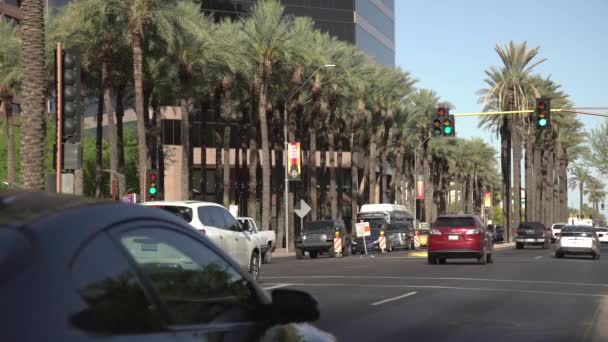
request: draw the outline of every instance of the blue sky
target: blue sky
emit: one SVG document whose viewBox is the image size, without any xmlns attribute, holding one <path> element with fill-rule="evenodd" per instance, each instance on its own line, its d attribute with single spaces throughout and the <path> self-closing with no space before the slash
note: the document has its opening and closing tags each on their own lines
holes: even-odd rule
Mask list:
<svg viewBox="0 0 608 342">
<path fill-rule="evenodd" d="M 419 80 L 418 86 L 433 89 L 445 100 L 452 102 L 455 106 L 454 113 L 482 111 L 475 91 L 484 88 L 484 70 L 493 65 L 501 65 L 494 48 L 497 43 L 503 45 L 511 40 L 516 42 L 527 41 L 530 47 L 540 46 L 540 56 L 548 59 L 536 69 L 542 75 L 549 76 L 561 85 L 578 107 L 608 106 L 608 45 L 606 41 L 608 26 L 604 17 L 608 14 L 608 1 L 602 0 L 569 1 L 563 0 L 546 0 L 536 1 L 514 0 L 507 2 L 475 0 L 450 1 L 446 0 L 420 1 L 400 1 L 395 1 L 396 23 L 396 64 Z M 476 117 L 460 117 L 456 121 L 457 135 L 461 137 L 481 136 L 498 147 L 496 137 L 486 130 L 477 128 L 478 121 Z M 587 129 L 595 127 L 608 119 L 598 117 L 580 116 Z M 575 197 L 573 192 L 568 201 L 578 202 Z"/>
</svg>

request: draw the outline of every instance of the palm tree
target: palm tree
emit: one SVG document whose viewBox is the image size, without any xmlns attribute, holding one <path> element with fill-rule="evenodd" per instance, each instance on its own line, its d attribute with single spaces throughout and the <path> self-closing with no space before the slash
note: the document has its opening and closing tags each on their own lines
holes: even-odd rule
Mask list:
<svg viewBox="0 0 608 342">
<path fill-rule="evenodd" d="M 593 220 L 599 220 L 599 203 L 604 201 L 604 198 L 607 196 L 608 192 L 605 190 L 606 184 L 600 180 L 594 177 L 590 177 L 586 184 L 585 194 L 589 195 L 589 200 L 592 204 L 592 208 Z"/>
<path fill-rule="evenodd" d="M 565 123 L 559 126 L 558 132 L 559 138 L 558 163 L 559 191 L 559 197 L 558 201 L 559 205 L 556 214 L 558 220 L 564 222 L 568 219 L 568 173 L 569 163 L 584 155 L 588 152 L 587 146 L 583 144 L 587 141 L 587 135 L 583 128 L 583 124 L 578 120 L 572 119 L 570 123 Z"/>
<path fill-rule="evenodd" d="M 22 56 L 28 56 L 28 67 L 23 69 L 22 85 L 21 134 L 20 148 L 21 154 L 21 184 L 24 189 L 42 190 L 44 186 L 44 176 L 45 146 L 44 142 L 46 117 L 46 91 L 45 38 L 44 6 L 42 1 L 36 0 L 23 0 L 21 4 L 23 19 L 21 28 L 22 38 Z"/>
<path fill-rule="evenodd" d="M 579 214 L 582 218 L 583 213 L 584 191 L 586 184 L 592 177 L 587 168 L 579 164 L 577 164 L 570 170 L 571 176 L 569 180 L 572 189 L 574 189 L 578 186 L 579 193 L 580 197 L 579 208 Z"/>
<path fill-rule="evenodd" d="M 495 50 L 504 65 L 500 68 L 492 67 L 485 71 L 487 78 L 483 81 L 490 87 L 480 91 L 484 104 L 492 109 L 503 110 L 523 110 L 529 107 L 531 95 L 538 93 L 530 79 L 530 75 L 533 69 L 546 59 L 534 60 L 538 53 L 539 48 L 528 49 L 526 41 L 518 44 L 512 41 L 503 47 L 496 45 Z M 501 160 L 503 179 L 503 215 L 508 234 L 507 239 L 512 233 L 511 223 L 518 227 L 521 217 L 521 171 L 520 167 L 521 159 L 521 133 L 519 129 L 522 117 L 516 117 L 517 124 L 513 126 L 513 118 L 508 115 L 504 115 L 500 123 L 501 145 Z M 511 144 L 513 144 L 513 164 L 514 196 L 514 217 L 511 218 L 511 207 Z"/>
<path fill-rule="evenodd" d="M 15 145 L 14 124 L 12 113 L 12 101 L 19 91 L 19 88 L 22 75 L 21 64 L 21 41 L 17 36 L 15 30 L 8 23 L 0 22 L 0 39 L 3 43 L 0 46 L 0 100 L 1 104 L 4 108 L 6 119 L 5 125 L 7 137 L 7 180 L 10 187 L 14 186 L 16 182 Z"/>
<path fill-rule="evenodd" d="M 262 229 L 268 229 L 271 221 L 270 190 L 270 183 L 271 171 L 267 111 L 268 88 L 274 67 L 285 59 L 285 55 L 288 51 L 288 45 L 293 36 L 293 24 L 292 20 L 283 16 L 284 9 L 277 0 L 259 2 L 255 4 L 250 15 L 243 23 L 243 29 L 247 39 L 244 40 L 243 47 L 247 58 L 255 63 L 255 90 L 258 96 L 258 111 L 262 144 L 262 170 L 263 174 L 262 187 Z"/>
<path fill-rule="evenodd" d="M 167 39 L 174 36 L 174 29 L 181 20 L 174 11 L 176 0 L 116 0 L 116 9 L 117 12 L 126 14 L 128 22 L 128 29 L 132 49 L 135 102 L 135 107 L 137 119 L 138 153 L 138 167 L 140 190 L 141 198 L 145 198 L 145 182 L 146 170 L 151 166 L 148 156 L 148 150 L 146 132 L 146 123 L 149 117 L 148 108 L 144 108 L 144 91 L 143 82 L 144 75 L 143 71 L 144 59 L 144 40 L 146 37 L 146 33 L 152 26 Z"/>
<path fill-rule="evenodd" d="M 608 122 L 604 122 L 602 125 L 592 130 L 589 141 L 590 147 L 593 152 L 590 153 L 591 161 L 595 167 L 597 167 L 600 172 L 604 174 L 608 174 L 608 142 L 606 138 L 608 134 Z"/>
</svg>

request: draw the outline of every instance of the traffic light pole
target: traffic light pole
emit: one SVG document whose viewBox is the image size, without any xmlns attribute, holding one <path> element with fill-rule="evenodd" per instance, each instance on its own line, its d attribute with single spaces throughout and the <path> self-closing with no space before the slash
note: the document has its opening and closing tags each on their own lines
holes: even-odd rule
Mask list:
<svg viewBox="0 0 608 342">
<path fill-rule="evenodd" d="M 62 193 L 62 186 L 61 182 L 62 174 L 62 126 L 63 102 L 62 86 L 63 81 L 62 44 L 58 41 L 56 50 L 57 68 L 57 112 L 56 129 L 57 133 L 56 152 L 56 193 Z"/>
<path fill-rule="evenodd" d="M 452 114 L 453 116 L 458 117 L 473 116 L 496 115 L 503 115 L 518 114 L 533 113 L 535 110 L 520 110 L 516 111 L 508 111 L 486 112 L 478 112 L 460 113 Z M 578 110 L 583 109 L 590 108 L 597 109 L 608 108 L 608 107 L 582 107 L 580 108 L 569 108 L 551 109 L 551 112 L 566 112 L 585 115 L 597 116 L 604 117 L 608 117 L 608 114 L 596 113 L 589 112 Z"/>
<path fill-rule="evenodd" d="M 417 159 L 418 151 L 421 148 L 425 142 L 429 140 L 431 136 L 429 136 L 419 144 L 414 150 L 415 161 L 414 166 L 414 192 L 416 192 L 417 180 L 418 176 L 417 171 L 418 157 Z M 414 196 L 415 198 L 414 215 L 414 219 L 416 220 L 417 219 L 418 211 L 418 201 L 416 193 Z"/>
</svg>

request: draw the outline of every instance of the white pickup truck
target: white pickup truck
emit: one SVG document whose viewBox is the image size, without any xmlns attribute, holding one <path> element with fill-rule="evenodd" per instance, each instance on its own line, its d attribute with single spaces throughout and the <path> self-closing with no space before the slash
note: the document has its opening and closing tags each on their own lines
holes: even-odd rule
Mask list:
<svg viewBox="0 0 608 342">
<path fill-rule="evenodd" d="M 272 253 L 276 247 L 275 245 L 276 239 L 276 235 L 274 231 L 268 230 L 260 231 L 257 226 L 254 219 L 250 217 L 237 217 L 237 219 L 241 225 L 243 230 L 249 234 L 255 239 L 257 240 L 261 250 L 263 263 L 270 263 L 272 258 Z"/>
</svg>

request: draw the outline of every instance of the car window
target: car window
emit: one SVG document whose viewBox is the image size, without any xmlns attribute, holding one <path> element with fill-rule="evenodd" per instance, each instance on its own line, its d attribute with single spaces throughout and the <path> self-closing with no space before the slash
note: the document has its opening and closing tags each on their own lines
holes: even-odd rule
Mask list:
<svg viewBox="0 0 608 342">
<path fill-rule="evenodd" d="M 224 229 L 234 231 L 240 232 L 241 228 L 238 222 L 234 216 L 228 211 L 224 209 L 220 208 L 223 212 L 223 218 L 225 225 L 224 224 Z"/>
<path fill-rule="evenodd" d="M 598 232 L 608 232 L 608 228 L 596 228 L 595 230 Z"/>
<path fill-rule="evenodd" d="M 215 206 L 204 206 L 198 208 L 198 212 L 199 218 L 202 224 L 208 227 L 213 227 L 219 229 L 224 229 L 225 225 L 225 222 L 222 208 Z"/>
<path fill-rule="evenodd" d="M 563 225 L 561 225 L 557 224 L 552 227 L 555 229 L 561 229 L 565 226 Z"/>
<path fill-rule="evenodd" d="M 244 231 L 248 231 L 252 229 L 250 225 L 248 220 L 237 220 L 240 222 L 241 226 Z"/>
<path fill-rule="evenodd" d="M 474 227 L 476 224 L 475 219 L 472 217 L 440 217 L 435 221 L 434 227 L 443 228 L 469 227 Z"/>
<path fill-rule="evenodd" d="M 143 228 L 126 232 L 119 237 L 120 241 L 139 266 L 151 284 L 156 294 L 170 315 L 172 325 L 190 325 L 216 323 L 241 322 L 251 320 L 258 301 L 248 282 L 228 263 L 220 256 L 200 242 L 186 235 L 169 230 L 152 228 Z"/>
<path fill-rule="evenodd" d="M 191 208 L 183 206 L 165 205 L 157 205 L 159 206 L 154 206 L 155 208 L 159 208 L 169 212 L 183 219 L 188 223 L 192 222 L 193 212 Z"/>
<path fill-rule="evenodd" d="M 113 242 L 105 235 L 100 235 L 84 247 L 75 258 L 71 268 L 76 289 L 86 304 L 86 308 L 74 315 L 72 321 L 77 328 L 98 333 L 119 335 L 124 334 L 135 334 L 161 331 L 163 326 L 159 315 L 148 300 L 135 274 L 131 269 L 128 261 Z"/>
</svg>

